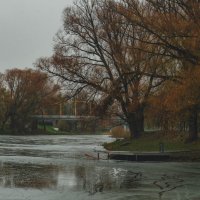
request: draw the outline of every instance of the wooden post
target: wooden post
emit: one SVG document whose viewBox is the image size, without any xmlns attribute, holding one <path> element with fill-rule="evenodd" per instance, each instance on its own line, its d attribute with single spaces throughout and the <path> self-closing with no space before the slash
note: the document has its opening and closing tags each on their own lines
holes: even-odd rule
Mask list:
<svg viewBox="0 0 200 200">
<path fill-rule="evenodd" d="M 160 142 L 159 147 L 160 153 L 164 153 L 164 143 L 162 142 Z"/>
<path fill-rule="evenodd" d="M 110 159 L 110 155 L 108 151 L 107 159 L 109 160 Z"/>
</svg>

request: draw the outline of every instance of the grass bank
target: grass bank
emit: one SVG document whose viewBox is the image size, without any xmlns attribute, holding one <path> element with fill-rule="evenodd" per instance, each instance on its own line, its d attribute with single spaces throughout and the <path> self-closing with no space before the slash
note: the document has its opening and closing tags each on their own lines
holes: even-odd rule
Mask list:
<svg viewBox="0 0 200 200">
<path fill-rule="evenodd" d="M 148 151 L 159 151 L 160 149 L 161 142 L 164 146 L 164 150 L 167 151 L 183 151 L 196 150 L 200 150 L 200 140 L 190 143 L 185 143 L 185 142 L 187 135 L 182 133 L 170 132 L 171 133 L 155 132 L 145 132 L 139 139 L 135 139 L 131 140 L 127 139 L 115 139 L 117 140 L 111 143 L 105 143 L 104 146 L 107 150 L 120 151 Z"/>
<path fill-rule="evenodd" d="M 145 152 L 149 152 L 160 151 L 161 145 L 162 143 L 164 146 L 164 151 L 167 152 L 174 152 L 172 158 L 172 160 L 183 160 L 181 161 L 193 160 L 200 161 L 200 139 L 194 142 L 190 143 L 185 143 L 185 142 L 187 135 L 183 133 L 172 132 L 168 133 L 158 132 L 145 132 L 141 137 L 141 138 L 133 140 L 125 139 L 115 139 L 117 140 L 111 143 L 106 143 L 104 144 L 104 148 L 111 151 L 126 151 Z"/>
</svg>

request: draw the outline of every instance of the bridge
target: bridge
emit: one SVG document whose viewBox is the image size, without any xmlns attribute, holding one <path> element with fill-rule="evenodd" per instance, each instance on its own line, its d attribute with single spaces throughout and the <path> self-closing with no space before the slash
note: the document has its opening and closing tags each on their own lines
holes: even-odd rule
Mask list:
<svg viewBox="0 0 200 200">
<path fill-rule="evenodd" d="M 123 120 L 118 117 L 113 117 L 103 118 L 103 119 L 97 116 L 83 115 L 49 115 L 32 115 L 32 118 L 35 119 L 43 121 L 51 121 L 52 123 L 56 123 L 60 120 L 65 121 L 79 122 L 83 121 L 87 122 L 91 121 L 95 122 L 100 121 L 105 121 L 103 122 L 108 125 L 105 126 L 110 129 L 111 128 L 121 125 L 126 125 L 126 124 Z"/>
<path fill-rule="evenodd" d="M 33 115 L 32 118 L 44 120 L 62 120 L 71 121 L 69 120 L 76 121 L 84 120 L 93 119 L 99 119 L 99 117 L 93 116 L 88 116 L 80 115 L 82 116 L 72 115 Z"/>
</svg>

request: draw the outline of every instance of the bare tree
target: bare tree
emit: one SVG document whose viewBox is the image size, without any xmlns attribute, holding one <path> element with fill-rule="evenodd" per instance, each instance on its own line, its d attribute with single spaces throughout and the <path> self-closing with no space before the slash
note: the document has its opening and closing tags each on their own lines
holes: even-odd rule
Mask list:
<svg viewBox="0 0 200 200">
<path fill-rule="evenodd" d="M 132 138 L 138 138 L 144 129 L 144 109 L 150 95 L 165 81 L 173 79 L 174 75 L 171 68 L 169 64 L 171 60 L 158 55 L 162 48 L 158 47 L 154 47 L 153 51 L 158 53 L 157 55 L 153 55 L 140 50 L 152 50 L 152 46 L 139 41 L 150 40 L 151 35 L 139 26 L 129 23 L 125 17 L 118 13 L 113 9 L 114 1 L 100 1 L 81 0 L 72 7 L 66 8 L 63 14 L 63 18 L 64 22 L 62 31 L 57 34 L 55 48 L 55 52 L 53 56 L 49 58 L 42 58 L 37 61 L 36 66 L 54 76 L 58 77 L 61 81 L 71 93 L 71 95 L 75 95 L 83 90 L 87 91 L 91 97 L 101 100 L 101 105 L 105 110 L 115 102 L 119 105 L 121 112 L 120 117 L 128 123 Z M 167 69 L 162 66 L 168 65 Z"/>
</svg>

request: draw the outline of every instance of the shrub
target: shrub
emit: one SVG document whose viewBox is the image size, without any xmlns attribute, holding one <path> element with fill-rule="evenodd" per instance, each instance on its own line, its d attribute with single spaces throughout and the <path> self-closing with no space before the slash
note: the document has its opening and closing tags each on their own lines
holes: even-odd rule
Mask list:
<svg viewBox="0 0 200 200">
<path fill-rule="evenodd" d="M 130 138 L 130 134 L 129 130 L 126 129 L 122 126 L 119 126 L 115 127 L 110 130 L 110 135 L 111 133 L 112 137 L 119 138 Z"/>
</svg>

